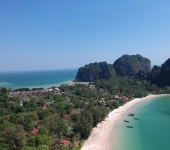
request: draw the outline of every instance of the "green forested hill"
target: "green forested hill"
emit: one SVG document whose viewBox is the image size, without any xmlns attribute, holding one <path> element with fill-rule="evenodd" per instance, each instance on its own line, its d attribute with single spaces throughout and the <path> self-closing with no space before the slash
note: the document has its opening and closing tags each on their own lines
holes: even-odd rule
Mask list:
<svg viewBox="0 0 170 150">
<path fill-rule="evenodd" d="M 79 68 L 77 75 L 75 79 L 75 81 L 84 82 L 92 82 L 99 79 L 108 79 L 112 77 L 115 77 L 116 75 L 116 71 L 115 73 L 114 67 L 106 62 L 102 62 L 98 63 L 97 62 L 95 63 L 91 63 L 87 65 L 86 65 L 83 67 Z"/>
</svg>

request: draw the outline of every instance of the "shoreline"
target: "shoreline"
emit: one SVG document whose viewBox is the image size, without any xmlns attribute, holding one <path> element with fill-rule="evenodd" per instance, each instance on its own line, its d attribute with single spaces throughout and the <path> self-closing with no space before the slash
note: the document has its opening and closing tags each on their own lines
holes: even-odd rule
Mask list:
<svg viewBox="0 0 170 150">
<path fill-rule="evenodd" d="M 50 88 L 54 86 L 59 87 L 61 85 L 65 85 L 66 84 L 70 85 L 79 84 L 85 84 L 86 85 L 90 83 L 88 82 L 75 82 L 72 80 L 74 79 L 70 80 L 58 83 L 51 84 L 47 85 L 37 86 L 28 86 L 28 88 L 37 88 L 35 87 L 39 88 L 38 87 L 46 88 Z"/>
<path fill-rule="evenodd" d="M 45 89 L 46 88 L 50 88 L 54 86 L 59 87 L 61 85 L 67 84 L 70 85 L 74 84 L 73 80 L 67 80 L 69 81 L 64 81 L 62 82 L 49 84 L 44 85 L 40 86 L 42 85 L 38 86 L 40 85 L 34 86 L 26 86 L 31 89 L 32 88 L 37 88 L 41 87 Z"/>
<path fill-rule="evenodd" d="M 138 103 L 148 100 L 153 98 L 158 97 L 169 95 L 170 94 L 162 94 L 160 95 L 149 95 L 145 97 L 141 98 L 136 98 L 133 100 L 129 102 L 128 102 L 122 106 L 118 107 L 120 108 L 115 109 L 109 113 L 107 117 L 102 122 L 98 123 L 96 127 L 94 127 L 89 137 L 84 143 L 81 149 L 82 150 L 111 150 L 111 145 L 110 140 L 113 136 L 113 132 L 115 128 L 115 126 L 118 121 L 118 120 L 123 116 L 121 115 L 125 113 L 135 105 Z"/>
<path fill-rule="evenodd" d="M 23 88 L 27 87 L 31 89 L 34 88 L 45 88 L 43 89 L 48 88 L 50 88 L 54 86 L 59 87 L 61 85 L 67 84 L 70 85 L 74 84 L 73 80 L 66 80 L 68 81 L 63 81 L 63 82 L 48 84 L 38 85 L 24 86 L 26 87 L 22 86 L 15 86 L 7 87 L 2 85 L 2 87 L 4 87 L 8 89 L 10 88 L 15 89 Z M 4 81 L 3 83 L 5 83 Z"/>
<path fill-rule="evenodd" d="M 16 89 L 23 88 L 27 87 L 31 89 L 34 88 L 45 88 L 43 89 L 54 87 L 52 86 L 58 87 L 62 85 L 69 84 L 67 85 L 81 84 L 87 85 L 90 83 L 88 82 L 74 82 L 73 79 L 71 80 L 63 81 L 63 82 L 48 84 L 38 85 L 24 86 L 26 87 L 20 86 L 16 87 L 18 86 L 14 87 L 7 87 L 2 85 L 2 87 L 6 87 L 8 90 L 9 88 Z M 6 82 L 0 82 L 0 83 L 4 83 L 9 84 Z"/>
</svg>

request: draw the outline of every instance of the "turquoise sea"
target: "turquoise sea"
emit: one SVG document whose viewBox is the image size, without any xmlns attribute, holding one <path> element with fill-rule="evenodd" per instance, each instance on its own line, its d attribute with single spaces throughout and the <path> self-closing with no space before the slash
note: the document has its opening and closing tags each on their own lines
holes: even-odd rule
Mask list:
<svg viewBox="0 0 170 150">
<path fill-rule="evenodd" d="M 170 150 L 170 96 L 165 96 L 161 97 L 153 98 L 151 99 L 137 104 L 123 115 L 121 119 L 117 122 L 116 127 L 113 132 L 114 132 L 113 137 L 112 144 L 113 150 Z M 136 115 L 133 117 L 139 118 L 139 120 L 136 120 L 132 117 L 128 116 L 129 113 L 133 113 Z M 127 128 L 126 125 L 129 125 L 135 127 L 133 128 Z M 128 120 L 130 122 L 128 123 L 124 122 L 124 120 Z"/>
<path fill-rule="evenodd" d="M 77 73 L 77 69 L 68 69 L 66 70 L 57 70 L 39 71 L 33 71 L 15 72 L 0 72 L 0 87 L 13 88 L 18 88 L 27 87 L 31 88 L 36 87 L 45 87 L 58 86 L 61 84 L 69 83 L 73 81 L 71 80 L 74 80 Z"/>
</svg>

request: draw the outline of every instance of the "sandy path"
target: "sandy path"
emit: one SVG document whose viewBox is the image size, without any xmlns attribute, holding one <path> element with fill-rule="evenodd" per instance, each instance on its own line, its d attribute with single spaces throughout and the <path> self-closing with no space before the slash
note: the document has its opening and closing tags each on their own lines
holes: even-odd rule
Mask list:
<svg viewBox="0 0 170 150">
<path fill-rule="evenodd" d="M 105 120 L 101 122 L 96 126 L 98 127 L 93 128 L 93 129 L 90 136 L 89 137 L 84 143 L 82 148 L 80 149 L 83 150 L 110 150 L 109 145 L 110 147 L 110 140 L 109 140 L 113 135 L 110 134 L 111 133 L 113 134 L 112 131 L 113 130 L 117 120 L 119 120 L 123 113 L 124 113 L 133 106 L 138 103 L 142 101 L 144 101 L 155 97 L 162 96 L 164 95 L 149 95 L 149 96 L 142 98 L 137 98 L 129 102 L 115 110 L 111 111 L 105 119 Z"/>
</svg>

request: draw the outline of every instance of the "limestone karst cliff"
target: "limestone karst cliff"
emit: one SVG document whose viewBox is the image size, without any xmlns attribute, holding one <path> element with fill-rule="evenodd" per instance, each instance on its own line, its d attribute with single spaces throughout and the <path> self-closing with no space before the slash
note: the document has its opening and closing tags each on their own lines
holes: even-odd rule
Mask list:
<svg viewBox="0 0 170 150">
<path fill-rule="evenodd" d="M 116 72 L 118 76 L 133 76 L 140 71 L 150 71 L 150 67 L 151 63 L 149 59 L 145 58 L 138 54 L 136 55 L 124 55 L 116 60 L 113 65 Z"/>
<path fill-rule="evenodd" d="M 97 63 L 98 62 L 94 63 L 91 63 L 87 65 L 86 65 L 83 67 L 79 68 L 75 81 L 84 82 L 92 82 L 99 79 L 108 79 L 112 77 L 116 76 L 116 73 L 113 66 L 112 65 L 107 63 L 108 62 L 103 62 Z"/>
</svg>

